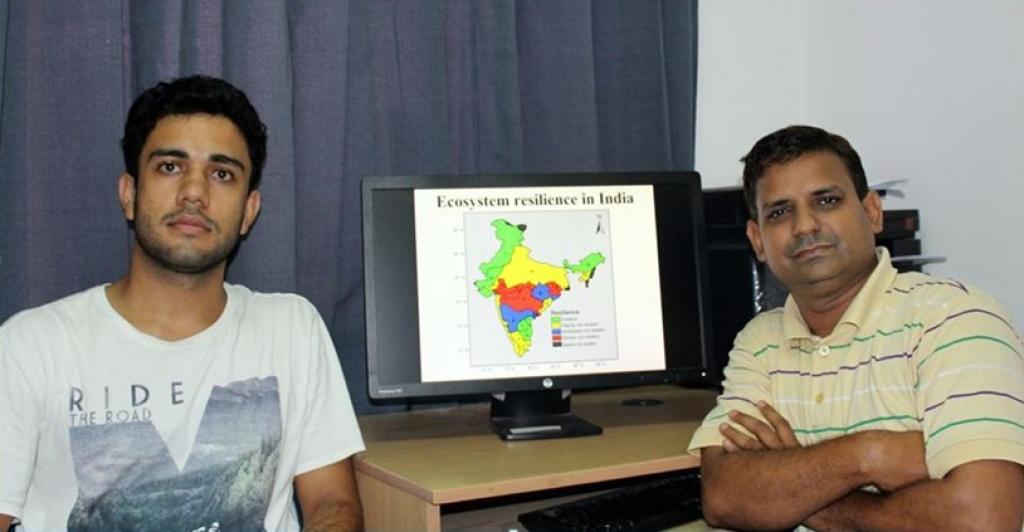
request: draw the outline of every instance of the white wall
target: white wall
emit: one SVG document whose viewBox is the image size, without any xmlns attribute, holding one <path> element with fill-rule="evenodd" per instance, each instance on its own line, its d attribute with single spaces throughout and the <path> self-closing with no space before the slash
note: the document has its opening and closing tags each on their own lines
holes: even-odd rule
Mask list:
<svg viewBox="0 0 1024 532">
<path fill-rule="evenodd" d="M 792 123 L 809 123 L 843 135 L 860 151 L 870 183 L 905 178 L 905 199 L 886 199 L 888 208 L 919 208 L 921 215 L 924 254 L 946 256 L 947 262 L 925 267 L 929 273 L 957 278 L 993 293 L 1007 306 L 1020 332 L 1024 330 L 1024 30 L 1024 1 L 915 0 L 714 0 L 700 3 L 696 163 L 707 187 L 738 185 L 742 165 L 737 161 L 761 135 Z"/>
</svg>

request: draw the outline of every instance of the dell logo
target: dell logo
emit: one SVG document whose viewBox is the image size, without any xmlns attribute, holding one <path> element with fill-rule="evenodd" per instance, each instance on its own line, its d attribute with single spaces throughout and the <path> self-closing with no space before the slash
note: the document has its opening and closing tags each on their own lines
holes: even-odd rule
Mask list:
<svg viewBox="0 0 1024 532">
<path fill-rule="evenodd" d="M 542 382 L 543 387 L 547 389 L 551 388 L 554 384 L 551 378 L 544 378 Z"/>
</svg>

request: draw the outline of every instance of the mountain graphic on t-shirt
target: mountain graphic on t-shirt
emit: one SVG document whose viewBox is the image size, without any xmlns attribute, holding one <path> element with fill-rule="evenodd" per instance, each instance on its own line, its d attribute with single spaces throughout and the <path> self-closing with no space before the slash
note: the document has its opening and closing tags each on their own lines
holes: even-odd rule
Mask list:
<svg viewBox="0 0 1024 532">
<path fill-rule="evenodd" d="M 163 440 L 150 421 L 130 423 L 79 426 L 69 429 L 72 453 L 79 490 L 78 498 L 68 518 L 68 530 L 194 530 L 217 523 L 221 530 L 262 530 L 273 485 L 281 437 L 281 419 L 277 377 L 268 377 L 237 382 L 212 388 L 192 450 L 182 470 L 178 470 Z"/>
</svg>

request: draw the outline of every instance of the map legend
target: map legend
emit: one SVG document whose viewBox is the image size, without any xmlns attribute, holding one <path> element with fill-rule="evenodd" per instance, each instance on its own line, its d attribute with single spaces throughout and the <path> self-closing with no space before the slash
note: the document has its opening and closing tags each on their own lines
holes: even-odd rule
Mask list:
<svg viewBox="0 0 1024 532">
<path fill-rule="evenodd" d="M 552 347 L 562 347 L 562 341 L 561 317 L 557 316 L 551 316 L 551 329 Z"/>
<path fill-rule="evenodd" d="M 598 347 L 607 341 L 607 336 L 614 336 L 613 332 L 602 321 L 591 321 L 583 315 L 579 309 L 568 309 L 566 310 L 553 310 L 549 321 L 553 347 L 559 347 L 565 350 L 576 348 L 591 349 Z"/>
</svg>

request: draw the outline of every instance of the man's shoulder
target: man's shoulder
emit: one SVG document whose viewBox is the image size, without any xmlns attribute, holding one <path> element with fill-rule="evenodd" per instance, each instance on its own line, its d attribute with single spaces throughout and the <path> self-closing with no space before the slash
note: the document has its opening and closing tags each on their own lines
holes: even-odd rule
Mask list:
<svg viewBox="0 0 1024 532">
<path fill-rule="evenodd" d="M 748 321 L 741 331 L 737 334 L 737 340 L 746 343 L 755 342 L 773 342 L 783 337 L 784 329 L 783 325 L 785 312 L 783 307 L 779 307 L 761 312 Z"/>
<path fill-rule="evenodd" d="M 104 285 L 98 285 L 61 298 L 42 305 L 21 311 L 13 315 L 0 326 L 0 336 L 22 332 L 52 334 L 60 327 L 65 324 L 74 323 L 81 319 L 95 316 L 94 302 L 97 292 L 104 290 Z"/>
<path fill-rule="evenodd" d="M 989 293 L 969 284 L 953 279 L 918 273 L 901 273 L 887 292 L 886 303 L 876 310 L 879 319 L 898 320 L 906 326 L 917 327 L 922 338 L 938 341 L 943 339 L 957 341 L 981 336 L 999 338 L 1008 345 L 1019 346 L 1021 341 L 1009 312 L 996 298 Z M 917 353 L 927 353 L 929 349 L 920 349 Z"/>
<path fill-rule="evenodd" d="M 229 294 L 231 298 L 236 300 L 248 312 L 278 314 L 295 314 L 310 317 L 319 315 L 318 311 L 309 300 L 299 294 L 282 292 L 259 292 L 242 285 L 225 283 L 225 289 Z"/>
<path fill-rule="evenodd" d="M 760 312 L 754 316 L 746 325 L 747 328 L 756 328 L 754 329 L 766 328 L 781 327 L 784 317 L 785 311 L 785 307 L 777 307 Z"/>
<path fill-rule="evenodd" d="M 956 279 L 943 277 L 920 272 L 903 272 L 897 274 L 892 284 L 885 293 L 891 295 L 918 295 L 941 296 L 956 298 L 973 292 L 969 286 Z"/>
<path fill-rule="evenodd" d="M 948 278 L 917 272 L 905 272 L 897 275 L 893 283 L 885 292 L 890 304 L 902 304 L 940 313 L 975 308 L 1006 314 L 997 299 L 984 290 L 952 278 Z"/>
</svg>

